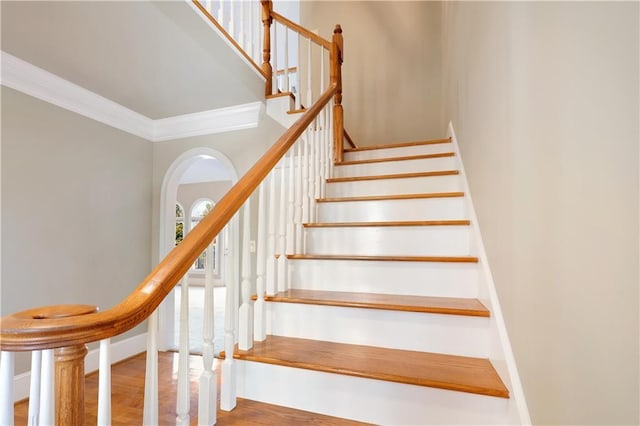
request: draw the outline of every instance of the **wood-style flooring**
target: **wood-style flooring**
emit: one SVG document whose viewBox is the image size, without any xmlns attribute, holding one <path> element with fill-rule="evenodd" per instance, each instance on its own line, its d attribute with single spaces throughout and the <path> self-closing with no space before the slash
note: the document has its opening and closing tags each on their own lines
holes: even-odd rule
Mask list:
<svg viewBox="0 0 640 426">
<path fill-rule="evenodd" d="M 145 353 L 142 353 L 112 366 L 112 425 L 142 425 L 145 361 Z M 231 413 L 218 410 L 217 425 L 326 425 L 332 426 L 351 425 L 361 425 L 361 423 L 242 399 L 238 399 L 237 407 Z M 177 377 L 176 372 L 178 355 L 171 352 L 160 352 L 159 357 L 159 424 L 164 425 L 175 424 L 176 391 Z M 97 413 L 97 372 L 87 376 L 85 386 L 85 425 L 95 425 Z M 197 425 L 197 391 L 199 376 L 202 370 L 202 359 L 198 356 L 190 356 L 190 375 L 191 397 L 190 403 L 191 425 Z M 28 400 L 15 404 L 15 426 L 27 425 Z M 215 367 L 219 372 L 220 361 L 216 359 Z M 218 399 L 219 395 L 220 375 L 218 375 Z"/>
</svg>

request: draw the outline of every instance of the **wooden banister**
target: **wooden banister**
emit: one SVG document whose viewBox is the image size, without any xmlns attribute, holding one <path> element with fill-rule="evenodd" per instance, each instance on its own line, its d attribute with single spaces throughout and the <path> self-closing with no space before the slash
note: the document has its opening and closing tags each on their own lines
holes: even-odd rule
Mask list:
<svg viewBox="0 0 640 426">
<path fill-rule="evenodd" d="M 342 82 L 341 67 L 343 60 L 343 43 L 342 30 L 340 25 L 336 25 L 333 35 L 333 42 L 331 45 L 330 73 L 331 83 L 336 85 L 336 93 L 334 96 L 334 130 L 334 163 L 342 162 L 343 158 L 344 144 L 344 123 L 342 101 Z"/>
<path fill-rule="evenodd" d="M 262 10 L 263 36 L 263 56 L 262 71 L 266 78 L 265 87 L 265 96 L 268 96 L 272 94 L 273 73 L 272 69 L 271 60 L 271 25 L 273 20 L 272 16 L 273 12 L 272 0 L 261 0 Z"/>
<path fill-rule="evenodd" d="M 2 320 L 0 331 L 1 349 L 7 351 L 23 351 L 48 349 L 80 345 L 112 337 L 123 333 L 145 320 L 154 311 L 187 271 L 196 259 L 218 234 L 251 194 L 329 101 L 333 98 L 337 90 L 336 84 L 332 83 L 329 88 L 307 112 L 296 121 L 258 161 L 215 206 L 212 210 L 153 270 L 131 294 L 119 304 L 107 310 L 69 317 L 53 317 L 42 314 L 43 310 L 52 308 L 36 308 L 6 316 Z"/>
<path fill-rule="evenodd" d="M 271 15 L 274 20 L 303 36 L 322 46 L 327 49 L 331 49 L 331 42 L 316 34 L 299 25 L 274 11 L 271 11 Z"/>
</svg>

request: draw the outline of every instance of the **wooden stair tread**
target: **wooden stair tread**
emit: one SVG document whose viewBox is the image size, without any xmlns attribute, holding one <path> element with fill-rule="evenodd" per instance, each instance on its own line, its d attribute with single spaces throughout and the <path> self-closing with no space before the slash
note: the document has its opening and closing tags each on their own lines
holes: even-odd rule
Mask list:
<svg viewBox="0 0 640 426">
<path fill-rule="evenodd" d="M 390 256 L 348 255 L 330 255 L 300 254 L 295 254 L 293 255 L 287 255 L 287 258 L 293 260 L 352 260 L 375 261 L 394 261 L 417 262 L 441 262 L 464 263 L 478 263 L 478 257 L 468 256 Z"/>
<path fill-rule="evenodd" d="M 275 302 L 309 304 L 319 305 L 376 309 L 412 312 L 486 317 L 490 317 L 490 312 L 478 299 L 447 297 L 436 297 L 369 293 L 291 289 L 286 291 L 280 292 L 273 296 L 264 296 L 265 301 Z"/>
<path fill-rule="evenodd" d="M 394 157 L 376 158 L 372 159 L 358 160 L 344 161 L 335 163 L 335 166 L 342 166 L 355 165 L 377 163 L 386 162 L 405 161 L 412 160 L 431 159 L 436 158 L 451 157 L 455 156 L 455 152 L 446 152 L 444 153 L 427 154 L 406 156 Z"/>
<path fill-rule="evenodd" d="M 348 148 L 343 151 L 345 152 L 354 152 L 371 150 L 393 148 L 414 146 L 447 143 L 451 143 L 451 137 L 447 138 L 431 140 L 404 142 L 388 144 L 367 146 L 363 146 L 355 148 Z"/>
<path fill-rule="evenodd" d="M 295 109 L 287 111 L 287 114 L 291 115 L 292 114 L 296 114 L 306 112 L 307 110 L 306 108 L 302 107 L 303 108 Z"/>
<path fill-rule="evenodd" d="M 236 350 L 234 358 L 244 360 L 271 364 L 394 382 L 452 390 L 505 398 L 509 398 L 509 392 L 493 367 L 490 361 L 485 359 L 443 354 L 391 349 L 360 345 L 355 345 L 269 335 L 263 342 L 254 342 L 254 347 L 247 351 Z"/>
<path fill-rule="evenodd" d="M 458 170 L 443 170 L 441 171 L 418 172 L 412 173 L 389 174 L 383 175 L 355 176 L 353 177 L 339 177 L 326 179 L 326 183 L 335 183 L 359 181 L 370 180 L 395 179 L 413 178 L 422 177 L 430 177 L 441 176 L 456 175 L 460 174 Z"/>
<path fill-rule="evenodd" d="M 339 202 L 362 201 L 375 201 L 398 200 L 419 199 L 442 198 L 464 197 L 464 192 L 442 192 L 440 193 L 432 193 L 410 194 L 383 195 L 369 196 L 343 197 L 320 198 L 315 201 L 322 203 L 323 202 Z"/>
<path fill-rule="evenodd" d="M 308 228 L 322 228 L 345 227 L 400 227 L 423 226 L 463 226 L 470 225 L 470 220 L 429 220 L 427 221 L 398 221 L 376 222 L 335 222 L 313 223 L 307 223 L 303 224 L 303 227 Z"/>
</svg>

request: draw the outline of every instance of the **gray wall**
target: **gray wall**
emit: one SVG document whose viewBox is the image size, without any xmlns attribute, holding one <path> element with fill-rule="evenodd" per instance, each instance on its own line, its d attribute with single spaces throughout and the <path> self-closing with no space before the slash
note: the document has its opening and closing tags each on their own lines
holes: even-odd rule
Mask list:
<svg viewBox="0 0 640 426">
<path fill-rule="evenodd" d="M 443 70 L 445 115 L 444 128 L 450 119 L 455 127 L 484 239 L 533 422 L 539 424 L 639 424 L 638 346 L 639 328 L 638 306 L 639 138 L 638 3 L 581 2 L 557 3 L 467 3 L 443 3 Z"/>
<path fill-rule="evenodd" d="M 358 145 L 372 145 L 443 137 L 441 129 L 440 26 L 441 3 L 420 1 L 302 1 L 300 7 L 300 17 L 302 25 L 311 30 L 318 30 L 320 35 L 330 40 L 336 23 L 342 25 L 344 40 L 343 89 L 343 102 L 345 114 L 345 127 Z"/>
<path fill-rule="evenodd" d="M 152 143 L 2 86 L 2 189 L 2 315 L 38 306 L 71 303 L 94 304 L 103 309 L 111 307 L 130 293 L 149 272 L 151 263 L 151 205 Z M 141 327 L 132 333 L 144 332 Z"/>
</svg>

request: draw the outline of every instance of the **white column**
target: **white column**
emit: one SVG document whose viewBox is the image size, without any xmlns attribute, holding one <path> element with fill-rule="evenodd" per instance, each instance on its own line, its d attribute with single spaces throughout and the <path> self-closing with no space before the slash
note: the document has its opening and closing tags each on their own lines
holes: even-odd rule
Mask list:
<svg viewBox="0 0 640 426">
<path fill-rule="evenodd" d="M 286 178 L 286 156 L 281 159 L 280 190 L 280 203 L 278 212 L 279 222 L 278 228 L 279 234 L 279 238 L 278 251 L 279 255 L 277 263 L 277 287 L 279 292 L 284 292 L 287 288 L 286 280 L 287 274 L 286 268 L 287 264 L 286 259 L 286 199 L 287 195 Z"/>
<path fill-rule="evenodd" d="M 239 328 L 238 346 L 239 350 L 249 350 L 253 345 L 253 308 L 251 298 L 251 264 L 250 241 L 250 199 L 248 199 L 243 207 L 242 257 L 242 277 L 241 290 L 242 303 L 240 307 L 239 316 L 240 319 Z"/>
<path fill-rule="evenodd" d="M 40 392 L 42 368 L 41 366 L 42 362 L 42 351 L 33 351 L 32 354 L 31 368 L 30 387 L 28 414 L 28 426 L 36 426 L 39 424 L 40 402 Z"/>
<path fill-rule="evenodd" d="M 154 426 L 158 425 L 158 354 L 157 352 L 158 314 L 157 310 L 150 315 L 148 322 L 147 348 L 146 359 L 145 386 L 145 390 L 143 416 L 143 425 L 148 426 Z"/>
<path fill-rule="evenodd" d="M 307 59 L 307 71 L 306 69 L 307 77 L 307 88 L 306 101 L 309 108 L 312 104 L 312 44 L 311 39 L 307 39 L 308 41 L 307 46 L 308 44 Z"/>
<path fill-rule="evenodd" d="M 254 340 L 259 341 L 265 340 L 266 336 L 266 309 L 264 297 L 265 291 L 265 268 L 267 252 L 267 237 L 266 233 L 267 223 L 267 206 L 265 192 L 265 187 L 268 181 L 264 180 L 259 186 L 258 215 L 257 259 L 256 264 L 256 287 L 257 299 L 254 305 Z"/>
<path fill-rule="evenodd" d="M 228 232 L 226 255 L 226 264 L 227 278 L 226 282 L 225 321 L 225 357 L 221 369 L 222 379 L 220 405 L 220 409 L 226 411 L 232 410 L 236 405 L 236 376 L 235 372 L 236 368 L 233 357 L 235 341 L 235 317 L 237 310 L 237 304 L 234 294 L 237 287 L 237 265 L 234 251 L 236 250 L 238 229 L 237 224 L 237 214 L 227 225 Z"/>
<path fill-rule="evenodd" d="M 189 291 L 187 275 L 186 273 L 180 282 L 181 294 L 180 317 L 179 352 L 178 359 L 178 375 L 176 409 L 176 425 L 184 426 L 188 426 L 190 421 L 189 410 L 190 406 L 189 371 Z"/>
<path fill-rule="evenodd" d="M 198 426 L 211 426 L 216 423 L 217 399 L 217 389 L 216 385 L 217 377 L 217 371 L 213 370 L 214 347 L 214 332 L 215 328 L 214 319 L 215 315 L 214 308 L 214 262 L 213 243 L 206 248 L 205 267 L 205 284 L 203 318 L 203 370 L 200 377 L 199 388 L 198 417 Z"/>
<path fill-rule="evenodd" d="M 296 236 L 295 253 L 298 254 L 303 252 L 303 241 L 302 212 L 303 185 L 302 184 L 302 146 L 306 137 L 306 134 L 302 134 L 304 135 L 296 141 L 295 146 L 296 169 L 295 184 L 295 220 Z"/>
<path fill-rule="evenodd" d="M 111 426 L 111 364 L 110 339 L 104 339 L 100 341 L 99 358 L 98 406 L 97 421 L 98 426 Z"/>
<path fill-rule="evenodd" d="M 42 351 L 42 373 L 40 393 L 40 405 L 39 424 L 43 426 L 55 425 L 55 386 L 54 363 L 54 350 L 52 349 Z"/>
<path fill-rule="evenodd" d="M 272 296 L 276 294 L 276 261 L 275 257 L 276 249 L 276 236 L 275 238 L 277 213 L 276 198 L 276 168 L 274 168 L 269 175 L 269 202 L 267 210 L 268 220 L 268 230 L 266 256 L 266 294 Z"/>
<path fill-rule="evenodd" d="M 14 352 L 2 351 L 0 353 L 0 424 L 5 425 L 13 425 L 14 421 L 14 400 L 13 391 L 14 369 Z"/>
</svg>

